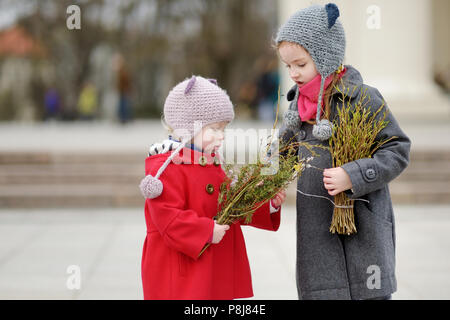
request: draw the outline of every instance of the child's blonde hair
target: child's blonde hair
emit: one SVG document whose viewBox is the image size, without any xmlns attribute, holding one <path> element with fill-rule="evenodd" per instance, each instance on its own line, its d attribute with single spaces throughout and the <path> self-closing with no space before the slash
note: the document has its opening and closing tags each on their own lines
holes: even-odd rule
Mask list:
<svg viewBox="0 0 450 320">
<path fill-rule="evenodd" d="M 167 131 L 168 135 L 172 136 L 174 139 L 179 140 L 180 140 L 181 142 L 182 138 L 176 134 L 174 129 L 169 125 L 165 119 L 164 115 L 162 115 L 161 118 L 161 123 L 164 129 Z M 192 137 L 190 141 L 190 143 L 193 143 L 194 139 L 194 137 Z"/>
<path fill-rule="evenodd" d="M 174 133 L 174 129 L 169 125 L 165 119 L 164 114 L 162 114 L 161 117 L 161 124 L 163 127 L 168 133 L 168 134 L 172 134 Z"/>
<path fill-rule="evenodd" d="M 161 124 L 166 131 L 167 131 L 168 135 L 172 136 L 173 138 L 177 140 L 181 140 L 181 137 L 180 137 L 176 134 L 174 129 L 169 125 L 165 119 L 164 114 L 162 114 L 161 117 Z M 192 137 L 191 142 L 193 139 Z"/>
</svg>

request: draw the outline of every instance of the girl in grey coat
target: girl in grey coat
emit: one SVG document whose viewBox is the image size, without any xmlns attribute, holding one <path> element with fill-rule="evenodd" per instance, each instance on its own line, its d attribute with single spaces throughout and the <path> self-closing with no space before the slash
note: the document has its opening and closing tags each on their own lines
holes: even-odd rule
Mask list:
<svg viewBox="0 0 450 320">
<path fill-rule="evenodd" d="M 365 158 L 347 163 L 340 167 L 333 169 L 329 151 L 316 148 L 320 156 L 314 157 L 310 165 L 325 170 L 307 169 L 298 180 L 297 207 L 297 263 L 296 268 L 298 295 L 300 299 L 388 299 L 397 287 L 395 273 L 395 225 L 392 205 L 388 184 L 406 168 L 409 161 L 410 141 L 400 128 L 392 114 L 388 113 L 386 120 L 390 123 L 378 134 L 378 140 L 396 136 L 376 151 L 372 158 Z M 338 18 L 339 11 L 336 5 L 331 3 L 324 6 L 315 5 L 296 12 L 278 31 L 276 42 L 280 58 L 289 70 L 289 74 L 295 84 L 286 96 L 290 104 L 285 116 L 279 137 L 285 141 L 299 141 L 328 146 L 332 130 L 331 124 L 337 117 L 336 107 L 343 96 L 337 91 L 351 88 L 346 98 L 352 105 L 356 104 L 365 89 L 374 112 L 385 102 L 378 90 L 365 84 L 359 72 L 351 66 L 342 64 L 345 52 L 345 33 Z M 354 201 L 354 210 L 357 233 L 350 235 L 337 235 L 329 232 L 334 207 L 331 201 L 338 192 L 345 192 L 351 199 L 363 199 Z M 307 148 L 298 147 L 299 158 L 311 156 Z"/>
</svg>

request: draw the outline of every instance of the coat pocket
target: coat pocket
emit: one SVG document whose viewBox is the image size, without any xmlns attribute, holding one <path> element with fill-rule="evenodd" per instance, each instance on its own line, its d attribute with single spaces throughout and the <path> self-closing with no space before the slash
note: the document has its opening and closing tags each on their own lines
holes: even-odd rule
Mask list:
<svg viewBox="0 0 450 320">
<path fill-rule="evenodd" d="M 356 210 L 358 212 L 362 212 L 362 215 L 367 215 L 368 217 L 366 218 L 375 220 L 379 224 L 384 225 L 387 227 L 392 229 L 393 225 L 392 222 L 385 217 L 385 215 L 379 214 L 374 213 L 368 204 L 361 202 L 359 202 Z"/>
<path fill-rule="evenodd" d="M 351 282 L 356 283 L 366 282 L 372 269 L 375 268 L 380 271 L 380 276 L 382 280 L 392 278 L 395 272 L 395 263 L 394 232 L 392 223 L 370 211 L 365 204 L 358 204 L 355 208 L 355 220 L 357 233 L 347 238 L 345 242 L 347 263 L 350 271 Z"/>
</svg>

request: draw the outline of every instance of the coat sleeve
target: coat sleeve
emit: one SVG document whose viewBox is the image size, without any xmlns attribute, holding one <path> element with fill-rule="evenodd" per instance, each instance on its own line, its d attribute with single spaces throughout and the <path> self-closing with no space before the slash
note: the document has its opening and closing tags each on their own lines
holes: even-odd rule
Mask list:
<svg viewBox="0 0 450 320">
<path fill-rule="evenodd" d="M 270 200 L 269 200 L 256 210 L 252 217 L 251 223 L 245 224 L 243 220 L 240 221 L 242 225 L 249 225 L 254 227 L 271 231 L 277 231 L 280 225 L 281 208 L 276 212 L 270 214 Z"/>
<path fill-rule="evenodd" d="M 175 250 L 183 253 L 195 259 L 197 259 L 200 252 L 211 236 L 214 226 L 214 221 L 206 217 L 201 217 L 193 210 L 186 208 L 186 193 L 183 187 L 183 176 L 180 169 L 174 164 L 170 164 L 159 178 L 163 184 L 163 192 L 159 197 L 152 199 L 147 199 L 146 201 L 151 219 L 158 230 L 167 246 Z M 149 173 L 155 174 L 153 171 Z"/>
<path fill-rule="evenodd" d="M 344 164 L 342 167 L 348 174 L 352 183 L 352 190 L 347 190 L 346 193 L 352 199 L 358 198 L 383 187 L 399 175 L 407 166 L 409 162 L 410 140 L 401 129 L 399 125 L 386 105 L 385 108 L 388 113 L 386 120 L 390 123 L 377 135 L 376 141 L 384 140 L 393 136 L 398 137 L 382 145 L 373 155 L 373 158 L 364 158 Z M 368 91 L 374 106 L 380 106 L 384 100 L 377 89 L 372 88 Z"/>
</svg>

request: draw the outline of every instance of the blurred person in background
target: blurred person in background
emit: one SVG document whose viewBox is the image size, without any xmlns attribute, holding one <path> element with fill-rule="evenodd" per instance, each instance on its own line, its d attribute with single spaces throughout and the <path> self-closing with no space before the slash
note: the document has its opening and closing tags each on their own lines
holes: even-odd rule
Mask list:
<svg viewBox="0 0 450 320">
<path fill-rule="evenodd" d="M 116 60 L 117 66 L 117 87 L 119 95 L 118 116 L 120 123 L 124 124 L 130 121 L 132 117 L 132 113 L 130 101 L 131 81 L 131 77 L 125 63 L 124 59 L 122 55 L 118 55 Z"/>
<path fill-rule="evenodd" d="M 264 63 L 261 67 L 262 71 L 256 83 L 257 87 L 257 93 L 256 100 L 258 111 L 258 119 L 267 122 L 273 122 L 275 118 L 276 104 L 278 99 L 278 95 L 279 77 L 277 69 L 277 61 L 273 58 L 269 60 L 264 59 Z"/>
<path fill-rule="evenodd" d="M 91 82 L 87 82 L 83 87 L 80 93 L 77 106 L 80 119 L 83 120 L 94 120 L 96 113 L 98 104 L 97 91 L 95 87 Z"/>
<path fill-rule="evenodd" d="M 45 108 L 44 117 L 44 121 L 46 121 L 52 119 L 56 119 L 59 117 L 61 109 L 61 101 L 58 93 L 56 89 L 54 88 L 49 88 L 45 94 L 44 101 Z"/>
</svg>

